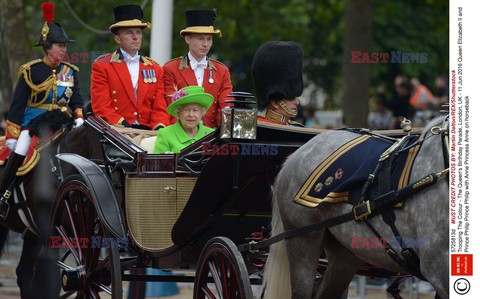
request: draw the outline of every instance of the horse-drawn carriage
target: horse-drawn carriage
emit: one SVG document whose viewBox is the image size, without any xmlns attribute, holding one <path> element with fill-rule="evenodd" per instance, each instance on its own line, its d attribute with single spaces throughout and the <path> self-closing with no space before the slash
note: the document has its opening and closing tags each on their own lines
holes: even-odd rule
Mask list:
<svg viewBox="0 0 480 299">
<path fill-rule="evenodd" d="M 71 153 L 56 154 L 60 164 L 74 166 L 73 174 L 63 176 L 51 210 L 48 242 L 60 268 L 63 299 L 74 296 L 99 298 L 99 293 L 106 293 L 115 298 L 122 298 L 122 281 L 163 281 L 194 282 L 194 298 L 252 298 L 251 283 L 260 283 L 268 253 L 256 249 L 268 235 L 272 212 L 272 186 L 277 189 L 273 196 L 279 197 L 278 190 L 288 190 L 284 171 L 280 180 L 283 186 L 274 183 L 286 159 L 298 159 L 297 150 L 319 134 L 319 130 L 292 127 L 256 122 L 256 115 L 243 104 L 224 114 L 222 127 L 187 147 L 179 154 L 152 154 L 139 142 L 135 143 L 97 116 L 91 115 L 86 121 L 86 139 L 82 140 L 88 148 L 87 158 Z M 125 274 L 135 267 L 150 267 L 169 270 L 195 270 L 195 276 L 160 276 Z M 360 273 L 369 276 L 394 277 L 396 273 L 363 266 Z M 289 174 L 293 181 L 306 175 L 305 169 L 321 164 L 303 157 L 299 162 L 313 165 Z M 296 225 L 286 221 L 290 229 L 311 225 L 311 214 Z M 375 212 L 368 202 L 368 212 L 363 211 L 365 204 L 360 207 L 362 217 Z M 321 260 L 313 267 L 324 272 L 327 264 Z M 436 134 L 445 129 L 437 121 Z M 325 150 L 319 157 L 327 158 L 331 153 Z M 300 232 L 305 236 L 313 236 L 311 230 Z M 320 249 L 314 260 L 319 261 Z M 278 213 L 278 207 L 274 205 L 274 213 Z M 312 289 L 315 275 L 311 275 Z M 282 232 L 277 227 L 273 234 Z M 400 137 L 406 133 L 396 132 Z M 323 229 L 327 226 L 316 226 Z"/>
<path fill-rule="evenodd" d="M 265 231 L 271 219 L 271 185 L 285 158 L 318 133 L 314 130 L 290 128 L 268 124 L 259 124 L 240 136 L 235 136 L 226 130 L 219 129 L 187 147 L 179 154 L 152 154 L 120 133 L 97 116 L 90 116 L 86 121 L 90 159 L 68 153 L 56 155 L 59 159 L 74 166 L 78 173 L 65 178 L 58 189 L 52 211 L 51 240 L 60 240 L 58 265 L 62 268 L 62 285 L 65 292 L 92 294 L 105 291 L 118 299 L 122 291 L 122 280 L 156 280 L 195 281 L 195 299 L 213 294 L 207 286 L 214 282 L 217 291 L 240 298 L 251 298 L 250 274 L 258 272 L 265 258 L 262 254 L 250 257 L 258 262 L 246 265 L 235 244 L 245 243 L 252 233 Z M 126 275 L 125 271 L 137 266 L 167 269 L 196 269 L 196 277 Z M 131 129 L 130 135 L 142 130 Z"/>
</svg>

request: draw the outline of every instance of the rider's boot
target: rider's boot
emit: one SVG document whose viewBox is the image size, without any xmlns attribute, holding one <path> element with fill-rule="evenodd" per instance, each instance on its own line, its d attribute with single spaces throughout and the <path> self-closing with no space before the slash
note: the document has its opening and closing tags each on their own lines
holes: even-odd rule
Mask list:
<svg viewBox="0 0 480 299">
<path fill-rule="evenodd" d="M 18 169 L 22 164 L 25 158 L 25 156 L 12 152 L 9 157 L 3 176 L 0 191 L 1 196 L 0 199 L 0 217 L 4 219 L 7 215 L 9 210 L 9 205 L 7 201 L 11 194 L 11 185 L 16 176 L 16 173 Z"/>
</svg>

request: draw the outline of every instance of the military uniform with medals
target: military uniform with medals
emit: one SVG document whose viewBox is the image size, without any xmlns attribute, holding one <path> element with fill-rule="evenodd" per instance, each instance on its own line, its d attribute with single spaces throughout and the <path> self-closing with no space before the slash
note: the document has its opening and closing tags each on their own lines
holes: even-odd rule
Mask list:
<svg viewBox="0 0 480 299">
<path fill-rule="evenodd" d="M 48 55 L 56 56 L 51 47 L 55 44 L 65 44 L 73 42 L 68 37 L 60 23 L 53 23 L 54 5 L 46 1 L 42 6 L 45 22 L 42 28 L 40 40 L 34 46 L 43 46 L 50 54 L 45 53 L 44 58 L 31 61 L 21 66 L 18 72 L 18 81 L 14 91 L 7 119 L 6 136 L 6 145 L 0 152 L 1 165 L 8 156 L 8 161 L 4 172 L 2 184 L 0 188 L 1 195 L 0 204 L 8 199 L 12 183 L 18 169 L 23 162 L 28 152 L 32 136 L 37 135 L 40 127 L 47 125 L 50 129 L 55 131 L 70 123 L 74 122 L 74 128 L 83 124 L 83 116 L 82 111 L 83 99 L 79 92 L 77 73 L 80 69 L 70 63 L 58 61 L 54 66 Z M 2 204 L 0 214 L 4 213 Z M 55 59 L 60 59 L 57 55 Z"/>
</svg>

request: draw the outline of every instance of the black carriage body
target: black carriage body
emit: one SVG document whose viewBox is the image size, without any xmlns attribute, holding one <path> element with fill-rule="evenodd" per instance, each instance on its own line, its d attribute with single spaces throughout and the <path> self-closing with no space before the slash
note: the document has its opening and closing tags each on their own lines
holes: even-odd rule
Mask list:
<svg viewBox="0 0 480 299">
<path fill-rule="evenodd" d="M 102 166 L 112 180 L 112 186 L 115 186 L 117 201 L 123 212 L 116 222 L 125 226 L 116 231 L 126 231 L 129 238 L 129 246 L 136 252 L 145 265 L 165 269 L 195 268 L 202 249 L 209 239 L 218 236 L 228 237 L 236 244 L 242 243 L 252 234 L 269 225 L 271 214 L 271 200 L 270 195 L 271 185 L 286 158 L 320 131 L 260 123 L 257 129 L 257 137 L 255 141 L 221 140 L 216 131 L 188 147 L 179 154 L 148 154 L 146 150 L 135 144 L 120 134 L 98 117 L 94 116 L 87 119 L 92 153 L 95 157 L 94 161 Z M 171 227 L 168 232 L 171 243 L 156 240 L 150 241 L 158 231 L 159 239 L 162 230 L 159 226 L 163 218 L 173 218 L 167 225 Z M 169 207 L 169 211 L 162 213 L 160 202 L 169 201 L 164 207 Z M 211 154 L 212 148 L 222 148 L 224 154 Z M 167 191 L 176 191 L 178 202 Z M 125 175 L 119 178 L 113 173 L 120 170 Z M 149 202 L 148 196 L 155 196 L 155 202 Z M 168 244 L 159 246 L 149 246 L 149 242 L 159 244 Z M 142 206 L 148 215 L 142 218 Z M 158 214 L 151 214 L 153 209 L 159 210 Z"/>
</svg>

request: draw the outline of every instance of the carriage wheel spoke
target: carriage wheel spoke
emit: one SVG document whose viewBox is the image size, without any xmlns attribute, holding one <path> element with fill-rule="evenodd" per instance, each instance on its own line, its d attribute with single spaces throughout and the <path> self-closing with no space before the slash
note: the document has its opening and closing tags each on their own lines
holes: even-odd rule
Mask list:
<svg viewBox="0 0 480 299">
<path fill-rule="evenodd" d="M 209 261 L 208 263 L 210 271 L 212 274 L 212 275 L 216 289 L 221 299 L 223 299 L 223 295 L 222 282 L 218 270 L 215 266 L 214 262 L 213 261 Z"/>
<path fill-rule="evenodd" d="M 70 270 L 75 269 L 66 264 L 62 262 L 58 261 L 56 262 L 58 266 L 62 269 L 66 270 Z"/>
<path fill-rule="evenodd" d="M 94 220 L 92 222 L 88 222 L 84 219 L 94 219 L 95 214 L 96 213 L 92 212 L 93 206 L 87 202 L 83 202 L 83 197 L 79 200 L 80 204 L 80 208 L 82 209 L 82 213 L 80 214 L 82 221 L 84 224 L 85 235 L 90 241 L 90 248 L 86 252 L 86 264 L 88 267 L 90 269 L 95 267 L 99 256 L 99 249 L 92 248 L 92 237 L 96 235 L 95 232 L 95 226 L 99 224 Z"/>
<path fill-rule="evenodd" d="M 206 285 L 202 287 L 202 290 L 206 297 L 207 295 L 208 299 L 214 299 L 216 298 L 214 294 L 212 292 L 208 287 L 207 285 Z"/>
<path fill-rule="evenodd" d="M 228 286 L 229 284 L 228 290 L 229 298 L 236 298 L 237 292 L 237 281 L 236 276 L 234 270 L 229 266 L 227 270 L 228 271 L 226 275 L 228 278 Z"/>
<path fill-rule="evenodd" d="M 230 298 L 229 297 L 229 291 L 227 279 L 228 279 L 227 274 L 227 270 L 225 262 L 225 258 L 222 254 L 220 257 L 221 270 L 220 275 L 221 273 L 222 282 L 222 286 L 226 299 Z"/>
<path fill-rule="evenodd" d="M 71 227 L 72 227 L 74 238 L 76 238 L 76 243 L 78 251 L 79 258 L 83 261 L 84 259 L 83 260 L 82 248 L 80 247 L 78 234 L 76 226 L 70 204 L 68 201 L 64 201 L 65 205 L 68 215 Z"/>
<path fill-rule="evenodd" d="M 110 295 L 112 295 L 112 293 L 111 288 L 110 288 L 107 286 L 96 281 L 91 282 L 97 287 L 103 291 Z"/>
<path fill-rule="evenodd" d="M 109 258 L 107 257 L 105 257 L 101 262 L 97 264 L 95 268 L 90 271 L 93 272 L 97 272 L 99 271 L 107 265 L 108 262 L 109 264 Z"/>
<path fill-rule="evenodd" d="M 61 299 L 69 298 L 71 295 L 75 295 L 75 292 L 68 292 L 64 294 L 59 297 Z"/>
<path fill-rule="evenodd" d="M 57 231 L 65 242 L 68 249 L 67 250 L 72 253 L 73 256 L 77 263 L 77 265 L 81 265 L 81 261 L 80 258 L 77 253 L 74 249 L 73 245 L 68 237 L 68 236 L 63 227 L 64 226 L 56 226 Z"/>
</svg>

